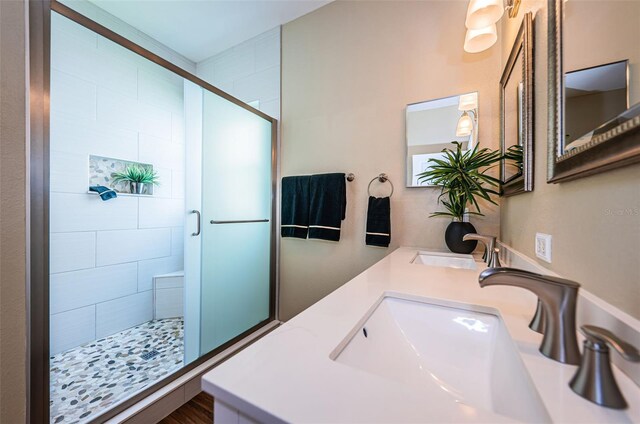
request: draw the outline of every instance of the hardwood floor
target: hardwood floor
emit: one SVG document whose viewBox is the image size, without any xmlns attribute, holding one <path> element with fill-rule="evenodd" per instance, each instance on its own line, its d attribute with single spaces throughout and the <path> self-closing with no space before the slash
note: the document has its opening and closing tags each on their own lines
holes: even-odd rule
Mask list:
<svg viewBox="0 0 640 424">
<path fill-rule="evenodd" d="M 213 398 L 209 395 L 203 392 L 201 392 L 187 403 L 159 422 L 159 424 L 213 424 Z"/>
</svg>

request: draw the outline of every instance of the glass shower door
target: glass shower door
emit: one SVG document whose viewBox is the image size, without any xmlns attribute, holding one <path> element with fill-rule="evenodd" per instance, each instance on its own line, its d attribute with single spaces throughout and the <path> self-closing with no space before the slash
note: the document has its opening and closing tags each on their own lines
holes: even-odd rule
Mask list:
<svg viewBox="0 0 640 424">
<path fill-rule="evenodd" d="M 272 122 L 265 119 L 217 95 L 204 90 L 202 113 L 202 201 L 200 355 L 205 354 L 269 318 L 270 304 L 272 202 Z"/>
</svg>

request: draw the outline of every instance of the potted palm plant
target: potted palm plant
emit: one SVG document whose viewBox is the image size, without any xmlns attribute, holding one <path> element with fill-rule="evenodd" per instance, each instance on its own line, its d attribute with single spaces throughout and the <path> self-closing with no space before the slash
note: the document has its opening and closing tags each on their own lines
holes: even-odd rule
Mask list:
<svg viewBox="0 0 640 424">
<path fill-rule="evenodd" d="M 478 200 L 483 199 L 493 204 L 498 204 L 490 197 L 500 193 L 492 188 L 499 189 L 500 181 L 486 173 L 502 158 L 500 152 L 484 148 L 479 150 L 477 142 L 471 150 L 463 151 L 461 142 L 452 142 L 457 147 L 453 150 L 444 148 L 442 158 L 433 158 L 429 160 L 431 168 L 418 175 L 420 181 L 427 181 L 431 184 L 441 186 L 441 192 L 438 199 L 444 207 L 444 211 L 433 212 L 429 217 L 437 217 L 442 216 L 451 217 L 452 221 L 447 228 L 445 234 L 445 242 L 451 251 L 457 253 L 471 253 L 477 245 L 477 241 L 462 241 L 463 236 L 468 233 L 476 233 L 475 227 L 470 223 L 464 221 L 465 214 L 483 216 Z"/>
<path fill-rule="evenodd" d="M 113 184 L 122 183 L 120 182 L 128 183 L 130 188 L 130 193 L 135 194 L 147 194 L 149 191 L 149 186 L 155 185 L 159 185 L 158 176 L 157 172 L 152 169 L 151 166 L 145 166 L 137 164 L 126 165 L 126 168 L 121 172 L 116 172 L 112 174 Z"/>
</svg>

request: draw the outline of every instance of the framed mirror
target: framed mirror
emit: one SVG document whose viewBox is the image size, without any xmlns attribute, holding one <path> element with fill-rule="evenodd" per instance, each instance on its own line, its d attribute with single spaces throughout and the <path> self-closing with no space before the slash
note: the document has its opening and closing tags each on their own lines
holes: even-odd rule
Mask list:
<svg viewBox="0 0 640 424">
<path fill-rule="evenodd" d="M 507 196 L 533 190 L 534 179 L 533 152 L 533 116 L 533 54 L 532 13 L 526 13 L 507 61 L 500 82 L 501 130 L 501 152 L 503 157 L 500 164 L 500 177 L 502 184 L 502 194 Z"/>
<path fill-rule="evenodd" d="M 472 148 L 477 141 L 478 127 L 478 92 L 471 92 L 453 96 L 410 104 L 406 107 L 406 187 L 422 187 L 433 186 L 427 181 L 418 181 L 417 175 L 428 169 L 430 159 L 443 157 L 442 150 L 446 148 L 454 149 L 453 140 L 462 143 L 465 151 Z"/>
<path fill-rule="evenodd" d="M 578 1 L 548 0 L 549 65 L 549 111 L 548 182 L 560 182 L 594 174 L 640 161 L 640 49 L 637 44 L 640 37 L 640 0 L 612 1 Z"/>
</svg>

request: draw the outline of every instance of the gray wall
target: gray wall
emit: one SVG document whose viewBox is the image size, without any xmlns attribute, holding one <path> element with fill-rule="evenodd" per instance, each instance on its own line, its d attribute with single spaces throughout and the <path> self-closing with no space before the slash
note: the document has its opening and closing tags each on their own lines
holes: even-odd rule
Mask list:
<svg viewBox="0 0 640 424">
<path fill-rule="evenodd" d="M 477 55 L 465 54 L 462 47 L 465 33 L 463 22 L 468 2 L 417 1 L 395 2 L 339 2 L 330 4 L 285 25 L 282 36 L 282 99 L 281 168 L 283 176 L 329 172 L 354 172 L 357 180 L 347 184 L 348 206 L 340 243 L 284 238 L 281 244 L 280 314 L 282 319 L 290 318 L 355 276 L 400 245 L 445 249 L 444 230 L 450 221 L 445 218 L 428 218 L 428 214 L 436 209 L 437 188 L 405 188 L 405 109 L 407 104 L 474 91 L 479 91 L 480 129 L 479 139 L 482 146 L 498 148 L 498 107 L 497 90 L 500 66 L 499 47 Z M 364 246 L 364 236 L 368 182 L 381 172 L 387 172 L 395 186 L 392 202 L 392 245 L 387 249 Z M 487 217 L 472 220 L 480 232 L 498 234 L 498 207 L 485 208 Z M 389 185 L 372 185 L 374 195 L 382 196 L 389 192 Z"/>
<path fill-rule="evenodd" d="M 26 145 L 27 127 L 26 112 L 27 108 L 26 51 L 26 2 L 6 0 L 0 2 L 0 214 L 0 423 L 18 423 L 26 421 L 26 380 L 27 370 L 26 327 L 26 221 L 27 152 Z"/>
<path fill-rule="evenodd" d="M 535 21 L 535 188 L 533 192 L 507 198 L 502 201 L 501 232 L 503 241 L 535 260 L 534 241 L 536 231 L 553 235 L 552 264 L 537 261 L 542 265 L 566 277 L 580 282 L 584 288 L 631 315 L 640 319 L 640 165 L 634 165 L 562 184 L 547 184 L 547 51 L 546 0 L 524 1 L 517 19 L 503 19 L 502 36 L 503 62 L 507 57 L 524 13 L 529 10 L 536 12 Z M 618 5 L 634 3 L 620 1 L 615 8 L 607 3 L 610 10 L 620 12 L 617 23 L 626 16 L 637 21 L 638 13 L 632 14 L 620 9 Z M 630 40 L 632 51 L 638 51 L 636 37 Z M 605 29 L 592 32 L 597 36 L 608 33 Z M 610 58 L 602 58 L 601 63 L 611 62 Z M 591 2 L 594 6 L 603 2 Z M 611 53 L 604 50 L 597 50 L 603 53 Z"/>
</svg>

